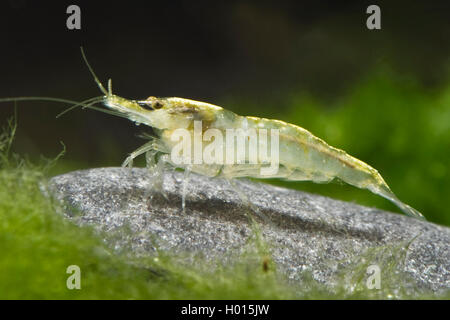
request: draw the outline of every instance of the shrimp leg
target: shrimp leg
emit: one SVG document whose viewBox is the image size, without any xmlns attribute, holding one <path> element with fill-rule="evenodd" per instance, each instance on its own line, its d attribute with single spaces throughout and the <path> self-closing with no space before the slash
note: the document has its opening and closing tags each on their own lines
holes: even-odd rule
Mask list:
<svg viewBox="0 0 450 320">
<path fill-rule="evenodd" d="M 189 166 L 184 169 L 184 173 L 182 187 L 182 212 L 185 213 L 187 188 L 191 171 Z"/>
<path fill-rule="evenodd" d="M 130 154 L 125 160 L 122 164 L 122 167 L 130 167 L 130 169 L 133 165 L 133 161 L 134 159 L 142 154 L 149 152 L 152 150 L 154 150 L 154 141 L 150 141 L 140 147 L 131 153 Z M 147 163 L 148 165 L 148 161 L 147 159 Z"/>
<path fill-rule="evenodd" d="M 164 177 L 164 173 L 166 165 L 168 162 L 166 153 L 153 162 L 157 164 L 149 167 L 150 173 L 150 180 L 149 197 L 149 201 L 152 201 L 154 197 L 157 193 L 161 194 L 166 201 L 170 201 L 163 187 Z M 156 159 L 156 153 L 154 157 Z"/>
</svg>

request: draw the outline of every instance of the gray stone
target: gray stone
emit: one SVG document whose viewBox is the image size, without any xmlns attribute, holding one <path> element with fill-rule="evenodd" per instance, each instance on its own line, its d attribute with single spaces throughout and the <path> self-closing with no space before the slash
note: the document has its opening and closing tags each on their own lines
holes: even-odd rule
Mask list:
<svg viewBox="0 0 450 320">
<path fill-rule="evenodd" d="M 106 240 L 118 249 L 131 243 L 130 250 L 136 254 L 152 254 L 157 246 L 161 250 L 183 253 L 201 253 L 207 260 L 224 259 L 234 252 L 239 252 L 253 232 L 248 213 L 251 206 L 267 219 L 261 219 L 254 214 L 264 239 L 269 245 L 272 258 L 280 271 L 293 281 L 300 279 L 304 271 L 321 283 L 332 286 L 343 279 L 349 283 L 349 290 L 353 290 L 352 277 L 358 277 L 357 269 L 351 266 L 359 266 L 365 277 L 366 267 L 373 264 L 379 265 L 382 272 L 394 263 L 394 271 L 384 276 L 392 279 L 382 279 L 383 284 L 390 283 L 395 298 L 397 288 L 404 287 L 411 293 L 412 288 L 442 293 L 450 289 L 450 228 L 396 214 L 307 193 L 244 180 L 236 181 L 237 189 L 226 180 L 191 174 L 187 188 L 186 211 L 181 210 L 181 193 L 184 176 L 182 172 L 164 172 L 163 189 L 167 199 L 157 195 L 149 202 L 150 176 L 146 169 L 110 168 L 100 168 L 73 172 L 55 177 L 50 182 L 50 189 L 57 199 L 63 200 L 65 213 L 76 222 L 93 225 L 106 232 Z M 237 190 L 241 190 L 250 200 L 251 205 L 244 203 Z M 401 274 L 400 282 L 392 277 Z M 129 232 L 122 232 L 125 227 Z"/>
</svg>

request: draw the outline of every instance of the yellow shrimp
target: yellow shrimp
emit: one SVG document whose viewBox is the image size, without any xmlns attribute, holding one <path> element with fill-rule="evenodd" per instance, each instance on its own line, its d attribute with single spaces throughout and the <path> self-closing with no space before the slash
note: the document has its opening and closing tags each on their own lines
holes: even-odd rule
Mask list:
<svg viewBox="0 0 450 320">
<path fill-rule="evenodd" d="M 83 57 L 98 86 L 104 95 L 102 99 L 104 104 L 108 109 L 102 111 L 127 118 L 138 124 L 144 124 L 153 128 L 156 134 L 151 140 L 129 155 L 123 164 L 124 166 L 131 165 L 134 158 L 142 154 L 146 154 L 148 162 L 152 164 L 155 160 L 154 155 L 158 153 L 165 155 L 163 161 L 186 170 L 213 177 L 221 176 L 230 179 L 240 177 L 269 178 L 277 178 L 298 181 L 312 181 L 318 183 L 325 183 L 334 179 L 338 179 L 356 187 L 366 189 L 389 200 L 399 207 L 404 213 L 412 217 L 424 219 L 423 215 L 413 208 L 399 200 L 391 190 L 377 170 L 360 160 L 353 157 L 342 150 L 330 146 L 324 141 L 301 127 L 281 121 L 262 118 L 241 116 L 223 108 L 212 104 L 177 97 L 163 98 L 150 97 L 143 100 L 131 100 L 123 98 L 112 93 L 111 81 L 108 82 L 108 92 L 103 86 L 95 74 L 82 51 Z M 229 129 L 276 129 L 279 133 L 279 170 L 270 176 L 260 174 L 263 162 L 251 163 L 195 164 L 185 165 L 175 164 L 168 155 L 174 146 L 174 142 L 171 138 L 174 132 L 181 128 L 189 131 L 194 136 L 194 121 L 201 121 L 203 126 L 201 130 L 214 129 L 224 133 Z M 91 106 L 101 99 L 93 98 L 77 104 L 101 110 Z"/>
</svg>

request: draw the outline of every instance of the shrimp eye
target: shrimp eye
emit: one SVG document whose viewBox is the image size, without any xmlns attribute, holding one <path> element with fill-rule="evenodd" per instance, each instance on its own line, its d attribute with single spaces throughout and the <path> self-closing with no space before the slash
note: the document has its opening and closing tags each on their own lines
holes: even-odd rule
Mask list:
<svg viewBox="0 0 450 320">
<path fill-rule="evenodd" d="M 155 109 L 159 109 L 163 107 L 163 105 L 160 101 L 156 101 L 153 103 L 153 106 Z"/>
</svg>

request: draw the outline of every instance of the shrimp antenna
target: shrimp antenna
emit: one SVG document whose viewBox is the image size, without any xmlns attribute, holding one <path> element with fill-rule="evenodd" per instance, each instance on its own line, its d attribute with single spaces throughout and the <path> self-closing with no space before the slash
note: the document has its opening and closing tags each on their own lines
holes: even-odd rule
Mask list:
<svg viewBox="0 0 450 320">
<path fill-rule="evenodd" d="M 109 95 L 108 93 L 96 75 L 89 63 L 87 59 L 82 46 L 80 48 L 83 59 L 87 66 L 95 81 L 99 88 L 104 94 L 108 96 Z"/>
</svg>

